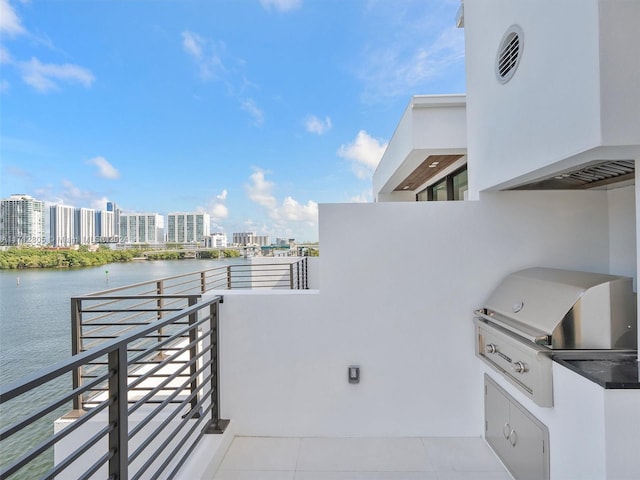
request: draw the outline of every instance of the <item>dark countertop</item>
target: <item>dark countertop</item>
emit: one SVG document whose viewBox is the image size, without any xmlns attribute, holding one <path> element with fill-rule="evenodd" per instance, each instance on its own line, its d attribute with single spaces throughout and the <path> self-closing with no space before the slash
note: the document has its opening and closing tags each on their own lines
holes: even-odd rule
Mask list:
<svg viewBox="0 0 640 480">
<path fill-rule="evenodd" d="M 606 389 L 640 389 L 640 376 L 637 352 L 578 352 L 565 352 L 554 354 L 553 360 L 586 378 L 600 385 Z"/>
</svg>

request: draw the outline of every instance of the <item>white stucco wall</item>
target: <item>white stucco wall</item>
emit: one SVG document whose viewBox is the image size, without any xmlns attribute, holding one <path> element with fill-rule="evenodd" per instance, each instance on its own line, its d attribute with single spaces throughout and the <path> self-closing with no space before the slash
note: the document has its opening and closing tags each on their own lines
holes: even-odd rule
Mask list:
<svg viewBox="0 0 640 480">
<path fill-rule="evenodd" d="M 320 205 L 322 255 L 320 263 L 321 291 L 283 292 L 276 295 L 261 292 L 227 293 L 221 307 L 222 416 L 234 419 L 239 435 L 358 435 L 362 436 L 407 435 L 480 435 L 482 431 L 481 367 L 474 355 L 472 314 L 504 275 L 512 271 L 536 265 L 614 273 L 621 273 L 611 268 L 609 195 L 606 191 L 560 192 L 501 192 L 484 194 L 480 202 L 438 202 Z M 359 385 L 347 384 L 347 365 L 360 364 L 362 379 Z M 388 242 L 388 235 L 378 235 L 381 229 L 394 234 L 394 242 Z M 620 235 L 633 237 L 633 231 L 622 229 Z M 353 238 L 369 239 L 354 245 Z"/>
<path fill-rule="evenodd" d="M 637 278 L 636 243 L 636 219 L 635 196 L 635 185 L 608 191 L 610 259 L 611 270 L 618 274 Z M 634 290 L 637 291 L 637 282 L 634 282 Z"/>
<path fill-rule="evenodd" d="M 404 180 L 430 155 L 462 155 L 466 153 L 466 112 L 464 95 L 417 95 L 412 98 L 403 115 L 373 176 L 372 183 L 374 197 L 379 201 L 405 201 L 413 199 L 416 192 L 394 192 L 395 188 Z"/>
<path fill-rule="evenodd" d="M 599 2 L 600 22 L 601 104 L 603 144 L 608 145 L 635 145 L 637 153 L 640 140 L 640 72 L 640 54 L 630 54 L 630 45 L 640 46 L 640 34 L 636 26 L 640 23 L 640 2 L 636 0 L 602 0 Z"/>
<path fill-rule="evenodd" d="M 608 159 L 630 159 L 640 148 L 640 62 L 637 55 L 629 55 L 629 45 L 638 45 L 637 25 L 640 20 L 640 2 L 632 0 L 465 0 L 465 39 L 466 43 L 469 181 L 472 192 L 512 186 L 573 168 L 585 162 Z M 495 74 L 496 57 L 503 34 L 514 23 L 522 28 L 524 45 L 517 70 L 509 82 L 501 85 Z"/>
</svg>

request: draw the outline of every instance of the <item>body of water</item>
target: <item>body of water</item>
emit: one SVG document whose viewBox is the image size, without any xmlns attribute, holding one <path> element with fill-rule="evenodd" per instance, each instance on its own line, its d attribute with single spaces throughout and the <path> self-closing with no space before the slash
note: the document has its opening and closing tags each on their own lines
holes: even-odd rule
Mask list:
<svg viewBox="0 0 640 480">
<path fill-rule="evenodd" d="M 81 295 L 140 282 L 232 264 L 246 263 L 244 258 L 219 260 L 198 260 L 152 261 L 111 264 L 103 266 L 68 270 L 56 269 L 0 270 L 0 384 L 5 385 L 71 356 L 71 336 L 70 297 Z M 62 412 L 55 412 L 49 424 L 3 444 L 0 453 L 2 463 L 34 444 L 39 436 L 52 434 L 53 428 L 52 423 Z M 4 426 L 33 408 L 46 403 L 51 389 L 57 390 L 53 381 L 50 387 L 39 389 L 37 393 L 10 409 L 3 408 L 0 412 L 0 424 Z M 34 478 L 51 466 L 52 454 L 30 466 L 29 471 L 14 478 Z"/>
</svg>

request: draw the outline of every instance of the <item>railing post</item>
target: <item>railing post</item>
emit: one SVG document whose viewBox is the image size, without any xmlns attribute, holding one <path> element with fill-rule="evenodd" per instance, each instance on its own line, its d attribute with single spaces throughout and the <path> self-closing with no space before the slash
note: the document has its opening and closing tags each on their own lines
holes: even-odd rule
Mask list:
<svg viewBox="0 0 640 480">
<path fill-rule="evenodd" d="M 231 269 L 231 265 L 228 265 L 227 268 L 227 289 L 232 289 L 232 280 Z"/>
<path fill-rule="evenodd" d="M 194 312 L 189 315 L 188 322 L 190 327 L 189 332 L 189 342 L 192 343 L 196 341 L 197 335 L 197 330 L 194 326 L 197 321 L 198 313 Z M 198 388 L 197 370 L 198 370 L 197 362 L 195 362 L 190 365 L 190 375 L 192 379 L 190 385 L 191 393 L 196 392 Z M 196 343 L 189 348 L 189 360 L 192 360 L 196 358 L 198 353 L 198 349 Z M 190 401 L 192 410 L 196 410 L 198 403 L 198 395 L 196 395 Z M 196 304 L 198 300 L 197 296 L 189 296 L 188 301 L 189 308 L 190 307 Z M 198 416 L 197 412 L 194 417 Z"/>
<path fill-rule="evenodd" d="M 128 480 L 128 403 L 127 380 L 128 371 L 127 364 L 127 348 L 125 344 L 108 353 L 108 365 L 109 371 L 112 375 L 109 379 L 109 398 L 111 402 L 108 409 L 108 419 L 111 429 L 108 440 L 110 452 L 113 454 L 109 460 L 109 478 L 116 480 Z"/>
<path fill-rule="evenodd" d="M 204 434 L 222 434 L 229 423 L 229 420 L 224 420 L 220 418 L 220 378 L 219 347 L 219 320 L 218 316 L 219 308 L 219 301 L 210 305 L 210 343 L 209 347 L 211 358 L 210 370 L 211 374 L 210 387 L 210 410 L 211 418 L 204 430 Z"/>
<path fill-rule="evenodd" d="M 160 297 L 156 300 L 157 308 L 157 312 L 156 316 L 158 320 L 163 318 L 164 314 L 163 310 L 164 304 L 164 298 Z M 164 295 L 164 284 L 163 280 L 158 280 L 156 283 L 156 291 L 157 295 Z M 158 336 L 157 342 L 162 342 L 163 329 L 161 328 L 157 330 Z M 158 351 L 157 357 L 161 359 L 165 357 L 162 351 Z"/>
<path fill-rule="evenodd" d="M 290 289 L 293 290 L 294 288 L 293 269 L 293 263 L 290 263 L 289 266 L 290 285 Z"/>
<path fill-rule="evenodd" d="M 81 299 L 75 298 L 71 298 L 71 319 L 72 351 L 72 355 L 78 355 L 82 350 L 82 312 Z M 72 380 L 72 386 L 74 390 L 78 388 L 82 385 L 82 367 L 79 366 L 73 369 Z M 82 393 L 73 398 L 73 410 L 79 411 L 83 408 L 82 399 Z"/>
</svg>

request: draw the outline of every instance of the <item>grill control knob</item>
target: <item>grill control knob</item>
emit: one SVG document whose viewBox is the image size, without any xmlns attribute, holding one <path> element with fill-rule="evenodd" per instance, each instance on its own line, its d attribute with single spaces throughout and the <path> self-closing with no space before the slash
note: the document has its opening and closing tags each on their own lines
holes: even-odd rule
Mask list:
<svg viewBox="0 0 640 480">
<path fill-rule="evenodd" d="M 496 345 L 492 343 L 486 345 L 487 352 L 492 354 L 497 352 L 497 350 L 498 350 Z"/>
<path fill-rule="evenodd" d="M 520 361 L 518 361 L 514 363 L 512 368 L 515 373 L 524 373 L 528 371 L 526 364 Z"/>
</svg>

